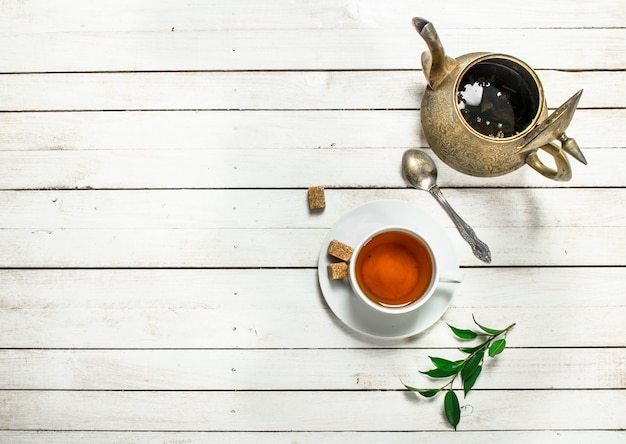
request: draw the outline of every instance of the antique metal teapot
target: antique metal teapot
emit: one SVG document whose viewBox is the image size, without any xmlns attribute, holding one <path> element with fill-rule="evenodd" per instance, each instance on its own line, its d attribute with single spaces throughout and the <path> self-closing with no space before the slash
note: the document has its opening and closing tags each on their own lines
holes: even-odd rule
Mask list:
<svg viewBox="0 0 626 444">
<path fill-rule="evenodd" d="M 454 59 L 445 54 L 442 44 L 432 23 L 416 16 L 413 20 L 413 25 L 427 44 L 429 51 L 422 54 L 421 60 L 424 74 L 428 83 L 421 105 L 421 124 L 426 138 L 434 153 L 451 167 L 466 174 L 482 177 L 500 176 L 517 169 L 526 163 L 544 176 L 554 180 L 567 181 L 572 177 L 571 167 L 565 152 L 586 165 L 586 160 L 575 140 L 566 136 L 565 132 L 575 112 L 582 90 L 579 91 L 549 116 L 542 86 L 535 72 L 524 62 L 508 55 L 483 52 L 466 54 Z M 545 165 L 536 153 L 540 149 L 545 151 L 554 158 L 555 169 Z"/>
</svg>

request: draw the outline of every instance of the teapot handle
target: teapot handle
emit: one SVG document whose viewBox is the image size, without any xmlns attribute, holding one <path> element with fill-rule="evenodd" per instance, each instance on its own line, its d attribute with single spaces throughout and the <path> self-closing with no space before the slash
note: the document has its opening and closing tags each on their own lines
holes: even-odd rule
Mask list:
<svg viewBox="0 0 626 444">
<path fill-rule="evenodd" d="M 538 148 L 543 150 L 552 156 L 555 162 L 556 169 L 546 166 L 540 159 L 536 150 L 531 151 L 526 158 L 526 163 L 531 167 L 544 176 L 550 179 L 558 181 L 566 181 L 570 180 L 572 176 L 572 172 L 570 164 L 564 152 L 558 147 L 552 143 L 548 143 Z"/>
</svg>

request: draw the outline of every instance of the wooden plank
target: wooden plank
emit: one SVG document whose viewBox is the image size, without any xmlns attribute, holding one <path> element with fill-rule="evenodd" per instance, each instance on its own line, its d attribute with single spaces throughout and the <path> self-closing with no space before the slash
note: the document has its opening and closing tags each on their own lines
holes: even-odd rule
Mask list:
<svg viewBox="0 0 626 444">
<path fill-rule="evenodd" d="M 406 350 L 379 349 L 345 350 L 17 350 L 0 350 L 0 390 L 297 390 L 397 390 L 402 388 L 402 382 L 419 387 L 436 387 L 438 382 L 419 374 L 417 369 L 427 370 L 433 367 L 427 356 L 436 356 L 451 359 L 462 359 L 465 355 L 458 351 L 435 349 Z M 507 349 L 501 358 L 485 360 L 484 371 L 474 389 L 626 389 L 626 348 L 606 349 L 542 349 Z"/>
<path fill-rule="evenodd" d="M 0 340 L 1 348 L 263 348 L 402 347 L 412 344 L 422 347 L 438 347 L 443 343 L 453 347 L 459 346 L 444 323 L 439 323 L 423 334 L 404 340 L 373 339 L 354 332 L 338 320 L 321 301 L 314 311 L 305 313 L 301 307 L 276 304 L 270 308 L 228 310 L 205 307 L 190 309 L 37 309 L 0 312 L 4 335 Z M 626 312 L 624 307 L 593 307 L 536 308 L 520 313 L 520 308 L 482 309 L 481 314 L 485 323 L 517 322 L 515 334 L 510 335 L 510 346 L 551 347 L 623 347 L 624 319 Z M 470 324 L 474 309 L 451 307 L 443 319 L 453 325 Z M 516 295 L 518 300 L 523 299 L 523 292 Z M 586 336 L 579 339 L 581 328 Z"/>
<path fill-rule="evenodd" d="M 217 30 L 240 29 L 344 29 L 359 28 L 366 29 L 392 27 L 406 24 L 416 14 L 429 18 L 440 28 L 501 28 L 622 27 L 625 19 L 623 4 L 609 0 L 599 0 L 592 6 L 585 5 L 573 10 L 570 1 L 556 0 L 548 3 L 537 0 L 529 0 L 522 5 L 517 2 L 500 2 L 498 12 L 502 20 L 487 20 L 483 11 L 478 8 L 468 8 L 462 0 L 449 0 L 447 11 L 442 11 L 439 5 L 426 3 L 417 6 L 409 0 L 394 0 L 391 5 L 384 5 L 374 0 L 362 0 L 346 2 L 337 2 L 330 0 L 317 0 L 314 5 L 306 1 L 276 0 L 264 3 L 249 1 L 217 0 L 208 4 L 199 0 L 189 1 L 182 7 L 174 0 L 162 1 L 150 4 L 143 0 L 110 0 L 104 9 L 78 0 L 57 0 L 53 5 L 43 0 L 30 0 L 17 3 L 7 3 L 0 19 L 0 28 L 5 32 L 40 33 L 59 32 L 74 32 L 88 30 L 101 32 L 144 31 L 211 29 Z M 463 10 L 463 14 L 448 13 Z"/>
<path fill-rule="evenodd" d="M 0 61 L 0 73 L 139 71 L 241 70 L 372 70 L 419 69 L 419 53 L 426 49 L 426 45 L 411 27 L 410 20 L 396 29 L 296 30 L 263 30 L 252 33 L 248 30 L 170 32 L 172 26 L 156 32 L 55 32 L 40 34 L 0 34 L 0 46 L 8 49 Z M 586 70 L 621 70 L 626 68 L 626 30 L 621 28 L 591 29 L 500 29 L 496 31 L 481 28 L 446 34 L 444 41 L 447 52 L 453 56 L 481 50 L 515 55 L 536 69 Z M 585 41 L 585 57 L 580 56 L 580 41 Z"/>
<path fill-rule="evenodd" d="M 448 430 L 439 402 L 425 402 L 403 392 L 368 391 L 346 392 L 292 392 L 150 392 L 22 391 L 1 391 L 0 396 L 0 427 L 25 430 L 116 430 L 161 431 L 168 430 L 191 431 L 322 431 L 425 431 Z M 626 392 L 597 390 L 542 391 L 540 400 L 534 391 L 477 391 L 465 402 L 460 430 L 538 430 L 553 429 L 588 430 L 621 428 L 626 410 Z M 377 414 L 372 415 L 373 405 Z M 589 406 L 595 407 L 590 413 Z"/>
<path fill-rule="evenodd" d="M 313 185 L 322 185 L 328 188 L 407 188 L 400 171 L 400 164 L 405 148 L 355 149 L 268 149 L 259 150 L 237 149 L 213 150 L 162 150 L 0 151 L 0 190 L 65 189 L 144 189 L 215 188 L 219 189 L 292 188 L 306 189 Z M 558 182 L 547 179 L 525 165 L 515 172 L 495 178 L 481 178 L 465 175 L 450 168 L 435 158 L 439 171 L 439 182 L 441 187 L 623 187 L 626 182 L 621 166 L 626 162 L 626 149 L 590 149 L 585 151 L 589 166 L 572 161 L 573 179 L 569 182 Z"/>
<path fill-rule="evenodd" d="M 127 310 L 191 310 L 195 308 L 213 309 L 235 313 L 244 305 L 250 309 L 275 310 L 273 306 L 281 304 L 308 312 L 318 310 L 324 307 L 317 283 L 317 269 L 253 269 L 202 269 L 70 270 L 64 269 L 54 270 L 36 269 L 0 270 L 0 309 L 7 312 L 50 309 L 70 311 L 74 309 L 101 311 L 108 309 Z M 552 309 L 597 307 L 618 308 L 624 306 L 620 283 L 626 279 L 626 269 L 622 267 L 585 267 L 521 268 L 463 268 L 464 281 L 452 306 L 476 311 L 477 316 L 489 308 L 496 314 L 498 308 L 519 309 L 526 306 L 529 310 L 548 308 Z M 286 301 L 283 294 L 285 288 L 291 288 L 300 296 Z M 500 324 L 516 320 L 492 318 L 484 321 Z M 471 317 L 458 320 L 467 328 L 471 327 Z M 450 338 L 449 332 L 444 329 L 445 334 L 442 338 Z"/>
<path fill-rule="evenodd" d="M 157 442 L 169 444 L 197 444 L 209 442 L 215 444 L 246 444 L 252 442 L 260 444 L 292 443 L 315 444 L 322 442 L 332 444 L 344 444 L 348 442 L 358 442 L 364 444 L 378 444 L 382 442 L 389 441 L 399 444 L 412 444 L 416 442 L 426 442 L 434 444 L 462 444 L 467 442 L 468 434 L 449 432 L 291 432 L 266 432 L 262 433 L 248 432 L 136 432 L 132 431 L 120 432 L 92 431 L 0 431 L 0 440 L 14 444 L 82 444 L 86 442 L 97 444 L 113 442 L 119 444 L 147 444 Z M 606 444 L 623 444 L 623 431 L 592 431 L 546 430 L 544 431 L 492 431 L 486 432 L 472 431 L 470 436 L 478 442 L 501 442 L 505 441 L 509 444 L 524 444 L 531 442 L 571 443 L 576 442 L 584 443 L 599 442 Z"/>
<path fill-rule="evenodd" d="M 410 188 L 396 189 L 325 189 L 326 207 L 323 212 L 312 213 L 308 207 L 306 189 L 289 190 L 263 189 L 239 190 L 68 190 L 0 191 L 0 226 L 4 229 L 189 229 L 242 228 L 331 228 L 342 216 L 362 205 L 378 200 L 389 199 L 403 201 L 414 205 L 430 215 L 442 227 L 453 228 L 453 222 L 430 195 Z M 626 190 L 619 188 L 517 188 L 463 189 L 453 188 L 444 190 L 446 197 L 458 213 L 477 227 L 527 227 L 537 225 L 544 227 L 626 227 L 626 216 L 620 207 L 626 200 Z"/>
<path fill-rule="evenodd" d="M 625 268 L 569 269 L 467 269 L 465 281 L 443 319 L 421 335 L 407 340 L 376 340 L 353 333 L 329 311 L 318 289 L 315 270 L 116 270 L 7 270 L 2 273 L 0 320 L 4 333 L 0 338 L 0 348 L 343 348 L 389 348 L 458 346 L 445 322 L 464 328 L 472 327 L 472 314 L 486 325 L 502 326 L 518 322 L 508 339 L 510 347 L 624 347 L 624 308 L 621 294 Z M 285 287 L 298 297 L 285 297 Z"/>
<path fill-rule="evenodd" d="M 107 268 L 148 267 L 313 267 L 317 265 L 320 246 L 328 230 L 321 229 L 225 229 L 43 229 L 0 229 L 0 267 L 20 268 L 67 267 Z M 572 266 L 625 266 L 626 235 L 624 227 L 509 227 L 503 228 L 481 227 L 479 223 L 475 228 L 480 238 L 490 246 L 493 258 L 492 266 L 557 266 L 565 264 Z M 474 257 L 469 247 L 453 227 L 445 229 L 463 266 L 475 266 L 484 265 Z"/>
<path fill-rule="evenodd" d="M 286 110 L 337 109 L 418 109 L 426 83 L 420 71 L 348 71 L 272 72 L 244 71 L 240 72 L 192 72 L 53 74 L 0 74 L 0 111 L 11 111 L 106 110 L 110 111 L 125 110 L 263 110 L 269 108 Z M 543 70 L 536 72 L 542 82 L 549 106 L 558 106 L 580 89 L 584 90 L 578 108 L 623 108 L 624 104 L 614 92 L 626 89 L 626 73 L 618 71 L 571 72 Z M 46 88 L 46 94 L 41 94 L 42 85 Z"/>
<path fill-rule="evenodd" d="M 157 150 L 183 149 L 200 150 L 250 148 L 305 148 L 418 146 L 422 145 L 419 127 L 419 113 L 415 110 L 391 111 L 277 111 L 268 110 L 262 111 L 103 112 L 67 113 L 4 113 L 0 115 L 2 150 L 144 149 Z M 587 112 L 589 120 L 600 121 L 619 117 L 622 111 Z M 594 146 L 617 145 L 608 140 L 600 145 L 601 140 L 595 140 Z M 594 129 L 594 134 L 601 135 L 601 131 Z M 31 128 L 39 128 L 36 133 Z"/>
<path fill-rule="evenodd" d="M 63 150 L 227 150 L 233 153 L 238 149 L 268 149 L 389 148 L 402 148 L 427 147 L 427 143 L 421 131 L 419 110 L 371 110 L 321 110 L 317 111 L 277 110 L 259 111 L 232 111 L 68 112 L 0 113 L 0 145 L 2 151 Z M 624 147 L 623 140 L 615 130 L 626 118 L 626 109 L 610 109 L 584 110 L 577 111 L 568 131 L 569 135 L 577 140 L 583 150 Z M 227 153 L 221 153 L 225 161 L 231 158 Z"/>
</svg>

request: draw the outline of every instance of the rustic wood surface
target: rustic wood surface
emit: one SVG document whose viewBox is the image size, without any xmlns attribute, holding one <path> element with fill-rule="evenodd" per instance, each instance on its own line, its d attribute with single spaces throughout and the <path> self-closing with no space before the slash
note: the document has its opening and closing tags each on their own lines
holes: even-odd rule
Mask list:
<svg viewBox="0 0 626 444">
<path fill-rule="evenodd" d="M 626 4 L 622 1 L 506 1 L 474 8 L 461 1 L 289 0 L 150 1 L 0 0 L 0 443 L 361 443 L 576 442 L 626 443 L 626 191 L 624 123 L 626 119 Z M 425 84 L 418 58 L 427 47 L 411 26 L 412 16 L 423 16 L 435 23 L 449 56 L 483 49 L 517 55 L 537 70 L 552 110 L 581 88 L 585 90 L 567 135 L 577 139 L 590 164 L 573 163 L 573 180 L 553 183 L 526 167 L 499 178 L 482 179 L 455 172 L 437 159 L 440 186 L 454 207 L 492 248 L 493 263 L 479 263 L 433 198 L 407 187 L 399 172 L 400 159 L 406 148 L 428 148 L 418 122 Z M 371 339 L 349 329 L 327 307 L 317 282 L 317 264 L 322 240 L 342 214 L 379 198 L 414 202 L 432 215 L 451 239 L 466 279 L 442 319 L 421 335 L 399 340 Z M 474 390 L 463 399 L 460 428 L 455 433 L 442 416 L 442 399 L 422 400 L 403 389 L 402 382 L 417 386 L 436 385 L 418 372 L 430 366 L 428 355 L 458 358 L 458 345 L 445 323 L 470 328 L 473 314 L 486 325 L 503 326 L 516 322 L 504 354 L 488 362 Z M 313 214 L 307 207 L 307 187 L 325 185 L 327 209 Z"/>
</svg>

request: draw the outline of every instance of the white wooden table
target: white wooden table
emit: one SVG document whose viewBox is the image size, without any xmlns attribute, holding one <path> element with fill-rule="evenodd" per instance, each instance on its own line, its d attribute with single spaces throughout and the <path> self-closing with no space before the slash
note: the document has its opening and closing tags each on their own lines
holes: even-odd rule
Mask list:
<svg viewBox="0 0 626 444">
<path fill-rule="evenodd" d="M 5 443 L 245 443 L 309 443 L 626 442 L 626 309 L 624 287 L 626 276 L 626 139 L 624 135 L 626 76 L 626 5 L 622 0 L 502 2 L 469 9 L 466 2 L 293 0 L 155 1 L 8 0 L 0 2 L 0 442 Z M 438 160 L 440 183 L 449 201 L 491 247 L 494 262 L 487 267 L 476 259 L 432 197 L 407 187 L 398 170 L 405 149 L 427 147 L 419 125 L 419 106 L 425 83 L 418 60 L 426 45 L 410 25 L 413 15 L 433 21 L 450 56 L 483 49 L 516 55 L 537 70 L 552 108 L 581 88 L 585 90 L 568 134 L 579 142 L 590 164 L 573 163 L 573 180 L 565 183 L 551 182 L 527 167 L 500 178 L 480 179 L 458 173 Z M 378 198 L 411 201 L 434 216 L 452 240 L 466 279 L 443 318 L 421 335 L 401 340 L 374 340 L 349 330 L 328 308 L 319 289 L 316 267 L 322 240 L 341 215 Z M 470 328 L 472 313 L 485 324 L 503 327 L 516 321 L 503 354 L 488 362 L 474 390 L 462 401 L 462 420 L 456 433 L 446 424 L 439 397 L 430 403 L 407 392 L 401 385 L 436 386 L 418 371 L 429 369 L 428 355 L 456 357 L 458 345 L 445 323 Z M 314 215 L 307 208 L 307 187 L 325 185 L 327 209 Z"/>
</svg>

